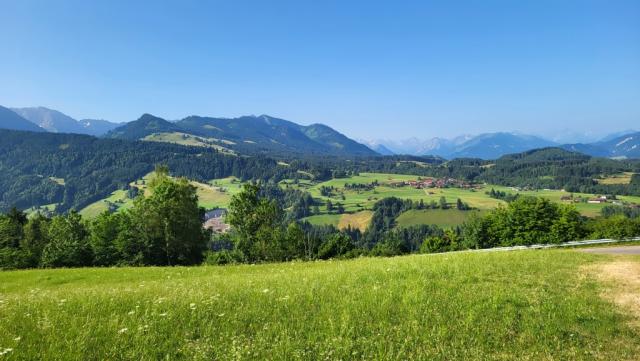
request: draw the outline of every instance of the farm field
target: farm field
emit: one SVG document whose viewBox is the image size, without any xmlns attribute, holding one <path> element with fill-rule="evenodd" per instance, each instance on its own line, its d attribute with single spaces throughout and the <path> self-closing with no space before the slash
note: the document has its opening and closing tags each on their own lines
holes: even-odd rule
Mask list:
<svg viewBox="0 0 640 361">
<path fill-rule="evenodd" d="M 344 229 L 350 227 L 353 229 L 357 228 L 363 231 L 367 228 L 373 215 L 373 211 L 365 210 L 354 213 L 336 214 L 324 214 L 316 215 L 304 218 L 303 220 L 315 225 L 332 225 L 340 229 Z"/>
<path fill-rule="evenodd" d="M 491 209 L 505 202 L 488 197 L 483 191 L 477 191 L 454 188 L 417 189 L 410 187 L 392 187 L 390 183 L 402 181 L 417 180 L 418 176 L 377 173 L 362 173 L 358 176 L 336 179 L 312 185 L 308 183 L 299 185 L 300 188 L 309 191 L 313 197 L 323 201 L 330 200 L 334 203 L 339 202 L 343 204 L 346 211 L 359 211 L 365 209 L 371 209 L 378 200 L 389 197 L 395 197 L 417 201 L 422 199 L 426 203 L 433 201 L 438 202 L 443 195 L 449 203 L 455 203 L 459 197 L 471 206 L 480 209 Z M 379 186 L 372 190 L 354 190 L 344 189 L 344 183 L 369 184 L 375 181 L 379 182 Z M 330 197 L 321 196 L 320 190 L 322 186 L 338 188 L 340 192 Z M 345 199 L 340 198 L 343 193 Z"/>
<path fill-rule="evenodd" d="M 463 211 L 455 209 L 448 209 L 444 210 L 438 209 L 427 209 L 425 210 L 410 210 L 403 213 L 398 217 L 397 222 L 398 227 L 406 227 L 424 224 L 435 224 L 444 227 L 453 227 L 462 225 L 473 213 L 484 213 L 487 211 L 470 210 L 472 211 Z"/>
<path fill-rule="evenodd" d="M 231 266 L 63 269 L 0 272 L 0 350 L 6 360 L 62 359 L 69 360 L 132 359 L 210 360 L 215 359 L 366 359 L 495 360 L 514 359 L 633 360 L 640 354 L 640 329 L 633 327 L 633 317 L 625 308 L 600 295 L 611 287 L 590 270 L 619 258 L 567 250 L 543 250 L 491 253 L 481 252 L 377 258 L 362 258 L 354 260 Z M 638 266 L 638 256 L 624 258 Z"/>
<path fill-rule="evenodd" d="M 571 194 L 557 190 L 522 191 L 518 192 L 509 187 L 493 185 L 486 185 L 480 190 L 471 190 L 456 188 L 441 188 L 417 189 L 410 187 L 391 187 L 389 183 L 417 179 L 418 176 L 376 173 L 362 173 L 357 176 L 330 180 L 325 182 L 315 184 L 309 181 L 300 181 L 298 185 L 290 182 L 282 182 L 289 186 L 303 189 L 311 193 L 313 197 L 324 202 L 328 200 L 335 204 L 339 202 L 344 205 L 346 212 L 358 212 L 372 208 L 375 202 L 386 197 L 396 197 L 418 201 L 422 199 L 427 204 L 433 201 L 438 202 L 443 195 L 451 205 L 459 198 L 473 207 L 482 211 L 493 209 L 499 205 L 505 205 L 504 201 L 492 198 L 485 193 L 492 188 L 499 191 L 542 197 L 558 203 L 562 202 L 560 197 Z M 462 215 L 453 210 L 447 213 L 410 212 L 399 219 L 399 225 L 428 224 L 436 224 L 442 226 L 452 226 L 461 224 L 464 220 Z M 605 204 L 573 203 L 577 210 L 586 216 L 593 217 L 598 216 Z M 307 218 L 312 224 L 332 224 L 337 226 L 341 217 L 337 215 L 322 214 Z M 371 190 L 357 190 L 345 189 L 345 183 L 369 184 L 375 181 L 380 185 Z M 336 190 L 331 197 L 322 196 L 320 190 L 322 186 L 329 187 L 333 186 Z M 621 200 L 640 204 L 640 197 L 624 196 L 618 196 Z M 574 193 L 575 197 L 594 198 L 593 194 Z"/>
<path fill-rule="evenodd" d="M 489 189 L 493 188 L 497 191 L 503 191 L 509 193 L 520 193 L 518 194 L 533 196 L 546 198 L 554 202 L 569 204 L 573 204 L 579 212 L 586 216 L 593 217 L 599 215 L 602 208 L 610 204 L 605 203 L 603 204 L 575 203 L 566 203 L 560 200 L 562 196 L 569 196 L 573 193 L 574 197 L 590 198 L 595 196 L 592 194 L 563 192 L 558 190 L 548 190 L 526 191 L 516 191 L 509 187 L 489 185 L 484 189 Z M 618 196 L 618 200 L 640 204 L 640 197 L 636 196 Z"/>
</svg>

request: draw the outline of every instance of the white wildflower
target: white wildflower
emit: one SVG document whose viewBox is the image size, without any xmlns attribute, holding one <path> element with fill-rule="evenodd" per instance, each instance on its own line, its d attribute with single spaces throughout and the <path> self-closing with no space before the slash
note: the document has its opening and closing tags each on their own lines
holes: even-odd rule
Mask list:
<svg viewBox="0 0 640 361">
<path fill-rule="evenodd" d="M 128 328 L 123 328 L 119 330 L 118 333 L 118 334 L 122 334 L 127 332 L 128 330 Z"/>
</svg>

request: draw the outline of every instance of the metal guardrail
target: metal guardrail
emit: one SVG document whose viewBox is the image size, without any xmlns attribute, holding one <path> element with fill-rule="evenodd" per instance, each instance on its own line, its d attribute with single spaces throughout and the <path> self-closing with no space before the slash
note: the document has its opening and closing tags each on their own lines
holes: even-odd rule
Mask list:
<svg viewBox="0 0 640 361">
<path fill-rule="evenodd" d="M 539 244 L 524 246 L 499 247 L 493 248 L 482 249 L 472 250 L 473 251 L 482 251 L 486 252 L 503 251 L 527 250 L 532 249 L 542 249 L 551 248 L 568 247 L 572 247 L 586 245 L 594 245 L 603 244 L 618 243 L 627 242 L 640 241 L 640 237 L 633 237 L 635 238 L 630 238 L 618 240 L 610 239 L 585 240 L 581 241 L 573 241 L 557 244 Z"/>
</svg>

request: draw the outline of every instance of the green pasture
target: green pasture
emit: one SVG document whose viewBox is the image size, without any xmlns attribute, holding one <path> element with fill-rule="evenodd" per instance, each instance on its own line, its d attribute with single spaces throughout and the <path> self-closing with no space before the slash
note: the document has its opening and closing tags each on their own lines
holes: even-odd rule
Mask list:
<svg viewBox="0 0 640 361">
<path fill-rule="evenodd" d="M 0 272 L 0 357 L 4 360 L 452 360 L 633 360 L 640 354 L 640 329 L 634 328 L 631 316 L 601 296 L 607 288 L 586 270 L 611 258 L 564 250 L 539 250 L 495 253 L 480 252 L 331 261 L 229 266 L 61 269 Z"/>
</svg>

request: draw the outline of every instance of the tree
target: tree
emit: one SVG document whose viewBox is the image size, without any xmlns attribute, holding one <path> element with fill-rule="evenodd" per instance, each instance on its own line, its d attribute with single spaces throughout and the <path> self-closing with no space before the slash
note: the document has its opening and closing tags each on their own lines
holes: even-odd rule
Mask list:
<svg viewBox="0 0 640 361">
<path fill-rule="evenodd" d="M 251 260 L 264 260 L 271 259 L 279 252 L 274 251 L 279 247 L 284 232 L 281 232 L 282 210 L 274 200 L 270 200 L 259 196 L 260 188 L 257 184 L 246 183 L 241 192 L 233 196 L 229 208 L 229 213 L 226 219 L 233 228 L 236 248 L 243 252 Z"/>
<path fill-rule="evenodd" d="M 48 235 L 49 241 L 43 250 L 42 258 L 41 262 L 44 267 L 79 267 L 91 265 L 92 261 L 92 255 L 91 248 L 88 242 L 88 233 L 86 228 L 82 222 L 81 216 L 74 211 L 66 215 L 55 216 L 52 220 L 48 228 Z"/>
<path fill-rule="evenodd" d="M 201 263 L 208 239 L 208 235 L 202 226 L 204 210 L 198 206 L 198 197 L 196 193 L 196 188 L 183 178 L 176 180 L 169 178 L 166 169 L 160 167 L 150 185 L 151 196 L 147 197 L 138 197 L 134 202 L 134 206 L 131 210 L 132 224 L 135 228 L 134 235 L 142 241 L 145 264 L 162 265 L 187 265 Z"/>
<path fill-rule="evenodd" d="M 441 209 L 448 209 L 448 206 L 446 198 L 443 196 L 441 196 L 439 201 L 439 205 Z"/>
<path fill-rule="evenodd" d="M 332 204 L 331 200 L 327 200 L 326 203 L 326 209 L 328 213 L 329 213 L 333 212 L 334 208 L 333 203 Z"/>
<path fill-rule="evenodd" d="M 329 236 L 329 237 L 321 246 L 318 252 L 318 257 L 321 259 L 328 259 L 338 257 L 345 254 L 353 249 L 354 247 L 350 237 L 343 233 L 338 232 Z"/>
<path fill-rule="evenodd" d="M 111 213 L 107 211 L 101 214 L 90 223 L 90 233 L 89 240 L 94 256 L 94 265 L 99 266 L 107 266 L 116 264 L 123 257 L 119 253 L 116 244 L 120 231 L 121 233 L 122 218 L 126 216 L 125 214 Z"/>
</svg>

